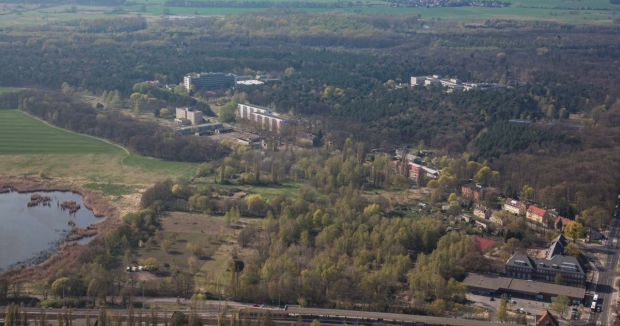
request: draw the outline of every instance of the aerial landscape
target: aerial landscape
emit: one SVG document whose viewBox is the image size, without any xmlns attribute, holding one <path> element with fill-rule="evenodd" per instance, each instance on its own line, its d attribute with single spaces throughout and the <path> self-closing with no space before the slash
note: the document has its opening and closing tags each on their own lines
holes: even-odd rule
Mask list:
<svg viewBox="0 0 620 326">
<path fill-rule="evenodd" d="M 360 0 L 0 0 L 0 326 L 98 326 L 453 325 L 620 325 L 620 0 Z"/>
</svg>

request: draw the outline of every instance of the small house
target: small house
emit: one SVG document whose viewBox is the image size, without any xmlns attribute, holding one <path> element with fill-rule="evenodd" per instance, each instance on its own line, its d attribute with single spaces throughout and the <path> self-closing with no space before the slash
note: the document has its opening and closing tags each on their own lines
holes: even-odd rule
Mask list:
<svg viewBox="0 0 620 326">
<path fill-rule="evenodd" d="M 503 209 L 516 215 L 521 216 L 525 215 L 526 211 L 526 207 L 524 203 L 520 201 L 511 198 L 507 198 L 504 203 L 503 208 Z"/>
<path fill-rule="evenodd" d="M 547 214 L 546 210 L 538 207 L 535 205 L 530 205 L 527 210 L 526 218 L 532 221 L 542 224 Z"/>
</svg>

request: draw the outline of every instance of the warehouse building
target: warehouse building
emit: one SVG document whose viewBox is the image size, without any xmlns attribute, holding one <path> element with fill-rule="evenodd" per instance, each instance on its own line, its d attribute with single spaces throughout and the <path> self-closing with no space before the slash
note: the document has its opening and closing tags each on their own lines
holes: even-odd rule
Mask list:
<svg viewBox="0 0 620 326">
<path fill-rule="evenodd" d="M 486 275 L 475 273 L 468 273 L 463 282 L 471 293 L 498 297 L 505 293 L 513 296 L 529 299 L 549 302 L 554 297 L 561 295 L 566 295 L 571 300 L 571 304 L 579 305 L 585 297 L 585 288 L 568 286 L 522 279 L 496 276 L 497 275 Z"/>
</svg>

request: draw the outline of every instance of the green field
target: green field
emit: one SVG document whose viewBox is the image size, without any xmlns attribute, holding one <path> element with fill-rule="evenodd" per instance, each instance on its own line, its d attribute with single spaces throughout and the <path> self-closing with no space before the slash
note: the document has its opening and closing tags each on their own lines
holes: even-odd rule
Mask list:
<svg viewBox="0 0 620 326">
<path fill-rule="evenodd" d="M 125 151 L 122 148 L 104 141 L 91 137 L 77 134 L 67 131 L 49 126 L 39 120 L 34 119 L 23 112 L 12 110 L 0 110 L 0 155 L 27 154 L 90 154 L 113 153 L 121 153 Z"/>
<path fill-rule="evenodd" d="M 77 134 L 51 126 L 23 112 L 14 110 L 0 110 L 0 175 L 16 175 L 44 173 L 48 176 L 53 177 L 77 179 L 88 185 L 87 188 L 111 195 L 120 195 L 139 191 L 130 185 L 142 185 L 149 186 L 156 181 L 168 178 L 188 177 L 194 175 L 198 163 L 172 162 L 131 154 L 124 148 L 97 138 Z"/>
<path fill-rule="evenodd" d="M 16 92 L 22 90 L 22 88 L 6 87 L 0 87 L 0 94 L 5 93 Z"/>
<path fill-rule="evenodd" d="M 523 0 L 512 3 L 511 7 L 503 8 L 475 7 L 468 6 L 458 7 L 430 7 L 394 8 L 389 6 L 387 2 L 372 0 L 371 3 L 380 5 L 373 7 L 361 7 L 334 9 L 299 9 L 309 12 L 317 12 L 336 11 L 352 13 L 357 12 L 367 13 L 420 14 L 423 19 L 439 19 L 452 21 L 473 22 L 482 22 L 493 19 L 537 20 L 550 21 L 571 24 L 610 24 L 615 19 L 620 18 L 616 13 L 620 6 L 611 4 L 608 0 L 579 0 L 575 1 L 557 0 Z M 42 23 L 55 23 L 72 20 L 106 18 L 123 16 L 123 14 L 109 14 L 114 7 L 78 5 L 75 13 L 69 12 L 72 5 L 60 5 L 41 9 L 32 9 L 0 16 L 0 27 L 20 25 L 38 25 Z M 138 0 L 135 5 L 121 7 L 130 15 L 144 15 L 149 21 L 158 20 L 166 8 L 173 15 L 198 15 L 203 16 L 218 15 L 233 15 L 256 11 L 264 11 L 266 8 L 210 8 L 188 7 L 164 7 L 164 0 Z M 585 7 L 599 9 L 616 9 L 614 10 L 578 10 Z M 140 12 L 143 4 L 145 12 Z M 328 2 L 334 0 L 318 0 Z"/>
</svg>

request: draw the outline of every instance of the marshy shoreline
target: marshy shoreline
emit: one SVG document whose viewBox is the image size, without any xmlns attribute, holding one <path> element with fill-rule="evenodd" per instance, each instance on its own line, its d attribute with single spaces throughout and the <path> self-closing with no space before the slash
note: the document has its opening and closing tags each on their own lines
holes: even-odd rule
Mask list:
<svg viewBox="0 0 620 326">
<path fill-rule="evenodd" d="M 21 177 L 9 176 L 0 177 L 0 194 L 15 191 L 19 193 L 42 193 L 55 191 L 64 192 L 69 192 L 79 195 L 83 198 L 84 207 L 91 211 L 95 217 L 103 219 L 84 228 L 78 227 L 72 227 L 70 232 L 51 248 L 40 253 L 26 262 L 31 265 L 36 265 L 23 268 L 15 268 L 6 270 L 0 275 L 14 282 L 21 282 L 45 279 L 47 276 L 55 274 L 59 269 L 77 265 L 83 252 L 87 251 L 92 243 L 99 239 L 108 231 L 116 227 L 121 222 L 118 209 L 97 192 L 77 187 L 59 183 L 52 179 L 47 179 L 25 176 Z M 90 237 L 94 239 L 85 245 L 79 244 L 78 240 Z"/>
</svg>

